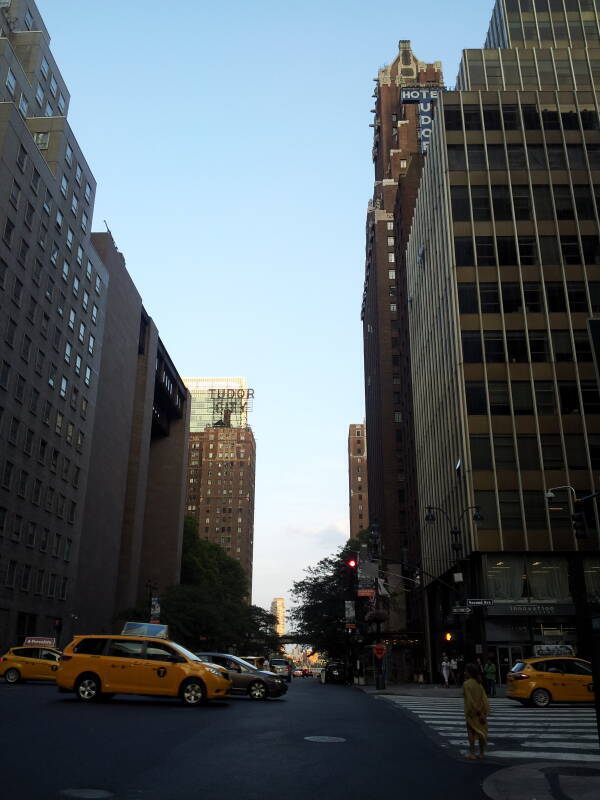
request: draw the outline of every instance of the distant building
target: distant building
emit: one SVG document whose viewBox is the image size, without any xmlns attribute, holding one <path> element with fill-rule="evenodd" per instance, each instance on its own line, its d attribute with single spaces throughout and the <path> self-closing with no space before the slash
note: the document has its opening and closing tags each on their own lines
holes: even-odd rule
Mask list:
<svg viewBox="0 0 600 800">
<path fill-rule="evenodd" d="M 349 426 L 348 443 L 349 498 L 350 532 L 350 538 L 356 539 L 361 530 L 369 528 L 368 499 L 367 451 L 366 432 L 366 426 L 362 424 L 352 424 Z"/>
<path fill-rule="evenodd" d="M 248 575 L 248 595 L 251 596 L 253 561 L 255 478 L 256 448 L 253 432 L 249 427 L 228 427 L 221 423 L 203 430 L 191 432 L 188 457 L 187 513 L 196 517 L 200 537 L 222 546 L 231 557 L 237 559 Z"/>
<path fill-rule="evenodd" d="M 241 377 L 193 377 L 183 379 L 190 392 L 192 400 L 191 405 L 190 428 L 191 432 L 199 432 L 220 422 L 232 427 L 245 428 L 248 424 L 248 413 L 252 408 L 254 389 L 248 389 L 246 379 Z"/>
<path fill-rule="evenodd" d="M 274 598 L 271 604 L 271 614 L 275 616 L 277 620 L 275 627 L 275 631 L 278 636 L 284 636 L 286 628 L 285 623 L 285 599 L 280 597 L 278 598 Z"/>
</svg>

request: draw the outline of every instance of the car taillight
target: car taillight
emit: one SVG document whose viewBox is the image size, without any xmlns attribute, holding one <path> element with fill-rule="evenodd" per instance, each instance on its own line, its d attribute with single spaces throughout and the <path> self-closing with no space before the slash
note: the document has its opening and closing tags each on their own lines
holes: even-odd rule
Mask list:
<svg viewBox="0 0 600 800">
<path fill-rule="evenodd" d="M 6 659 L 5 658 L 0 656 L 0 662 L 2 662 Z"/>
<path fill-rule="evenodd" d="M 67 661 L 71 660 L 72 656 L 68 655 L 61 654 L 60 659 L 61 663 L 63 661 Z"/>
</svg>

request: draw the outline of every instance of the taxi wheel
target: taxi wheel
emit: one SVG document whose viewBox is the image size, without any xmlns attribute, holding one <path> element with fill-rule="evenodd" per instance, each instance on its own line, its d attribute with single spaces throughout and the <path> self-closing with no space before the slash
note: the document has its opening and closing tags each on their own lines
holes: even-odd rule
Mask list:
<svg viewBox="0 0 600 800">
<path fill-rule="evenodd" d="M 202 681 L 195 679 L 190 679 L 183 684 L 181 688 L 180 695 L 184 705 L 192 707 L 207 703 L 206 689 Z"/>
<path fill-rule="evenodd" d="M 93 674 L 89 673 L 81 676 L 77 680 L 75 689 L 77 698 L 85 702 L 91 702 L 99 700 L 101 696 L 101 684 L 99 678 Z"/>
<path fill-rule="evenodd" d="M 551 695 L 547 690 L 540 688 L 533 690 L 531 697 L 531 701 L 534 706 L 538 708 L 544 708 L 550 705 L 551 699 Z"/>
<path fill-rule="evenodd" d="M 5 672 L 4 677 L 6 683 L 13 685 L 17 683 L 21 680 L 21 675 L 18 669 L 14 668 L 10 668 Z"/>
<path fill-rule="evenodd" d="M 251 699 L 256 700 L 265 700 L 267 697 L 267 690 L 266 686 L 263 682 L 259 681 L 255 681 L 250 685 L 248 689 L 248 693 Z"/>
</svg>

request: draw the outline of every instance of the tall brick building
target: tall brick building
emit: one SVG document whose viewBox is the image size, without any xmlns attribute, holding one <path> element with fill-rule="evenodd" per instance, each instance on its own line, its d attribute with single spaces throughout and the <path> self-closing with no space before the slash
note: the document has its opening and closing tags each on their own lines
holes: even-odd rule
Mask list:
<svg viewBox="0 0 600 800">
<path fill-rule="evenodd" d="M 418 523 L 408 510 L 415 503 L 414 472 L 414 451 L 411 419 L 412 409 L 410 358 L 408 339 L 406 276 L 399 263 L 399 255 L 408 236 L 429 130 L 421 125 L 421 109 L 419 104 L 403 104 L 401 93 L 406 86 L 434 90 L 442 86 L 441 63 L 425 64 L 416 58 L 408 41 L 400 41 L 398 54 L 392 63 L 379 71 L 374 92 L 374 134 L 373 153 L 375 184 L 367 215 L 365 278 L 361 317 L 363 326 L 366 419 L 368 463 L 369 521 L 378 526 L 381 539 L 381 553 L 385 563 L 392 564 L 403 560 L 410 541 L 418 542 Z M 399 608 L 391 625 L 399 631 L 406 626 L 405 612 Z"/>
</svg>

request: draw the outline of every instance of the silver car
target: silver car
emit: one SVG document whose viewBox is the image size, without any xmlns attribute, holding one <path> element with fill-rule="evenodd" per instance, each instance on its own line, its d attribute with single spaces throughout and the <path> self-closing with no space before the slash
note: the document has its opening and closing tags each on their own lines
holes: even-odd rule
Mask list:
<svg viewBox="0 0 600 800">
<path fill-rule="evenodd" d="M 271 672 L 260 670 L 240 657 L 228 654 L 209 652 L 196 652 L 196 657 L 202 661 L 209 662 L 226 668 L 233 685 L 229 694 L 244 694 L 255 700 L 265 700 L 269 697 L 273 698 L 280 697 L 287 692 L 287 686 L 284 679 Z"/>
</svg>

